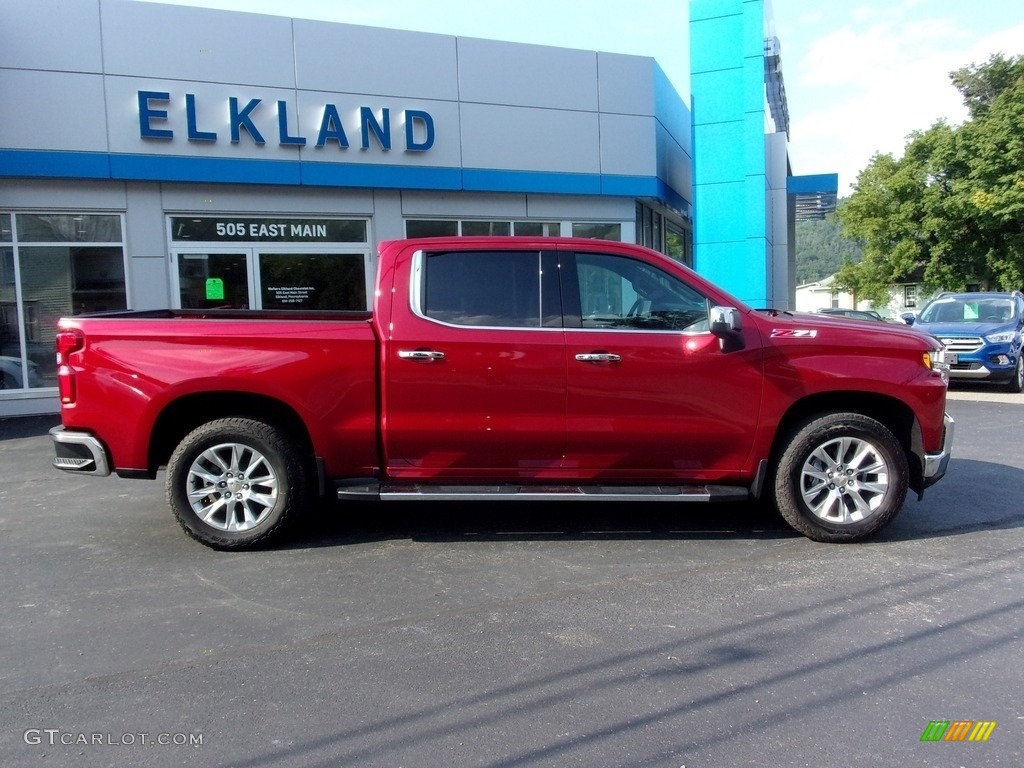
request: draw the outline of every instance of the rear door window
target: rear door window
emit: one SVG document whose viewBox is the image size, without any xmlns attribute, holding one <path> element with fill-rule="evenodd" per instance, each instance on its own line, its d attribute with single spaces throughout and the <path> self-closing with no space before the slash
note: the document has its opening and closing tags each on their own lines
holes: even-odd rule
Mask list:
<svg viewBox="0 0 1024 768">
<path fill-rule="evenodd" d="M 527 328 L 558 327 L 562 323 L 557 270 L 553 255 L 534 251 L 453 251 L 426 254 L 418 312 L 428 318 L 452 325 L 482 327 Z"/>
</svg>

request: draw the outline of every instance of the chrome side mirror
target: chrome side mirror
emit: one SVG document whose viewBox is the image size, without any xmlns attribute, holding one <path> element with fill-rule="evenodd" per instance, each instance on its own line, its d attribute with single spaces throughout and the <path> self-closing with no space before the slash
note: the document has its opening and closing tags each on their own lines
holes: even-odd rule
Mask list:
<svg viewBox="0 0 1024 768">
<path fill-rule="evenodd" d="M 709 311 L 709 325 L 711 333 L 719 338 L 722 352 L 733 352 L 743 349 L 745 345 L 742 329 L 742 315 L 739 310 L 733 307 L 713 306 Z"/>
</svg>

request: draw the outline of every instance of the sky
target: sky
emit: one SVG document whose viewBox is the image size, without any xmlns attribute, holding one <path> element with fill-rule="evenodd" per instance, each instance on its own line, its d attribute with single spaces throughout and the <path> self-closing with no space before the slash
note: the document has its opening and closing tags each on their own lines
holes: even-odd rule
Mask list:
<svg viewBox="0 0 1024 768">
<path fill-rule="evenodd" d="M 790 114 L 790 159 L 794 175 L 838 172 L 840 196 L 848 195 L 859 173 L 877 152 L 901 156 L 910 132 L 926 129 L 941 119 L 955 126 L 967 118 L 959 92 L 950 83 L 948 72 L 968 65 L 985 63 L 993 54 L 1024 55 L 1024 2 L 1020 0 L 768 0 L 781 48 L 782 68 Z M 689 100 L 688 3 L 684 0 L 436 0 L 240 0 L 173 0 L 173 4 L 198 6 L 500 40 L 649 56 L 655 58 L 684 99 Z"/>
</svg>

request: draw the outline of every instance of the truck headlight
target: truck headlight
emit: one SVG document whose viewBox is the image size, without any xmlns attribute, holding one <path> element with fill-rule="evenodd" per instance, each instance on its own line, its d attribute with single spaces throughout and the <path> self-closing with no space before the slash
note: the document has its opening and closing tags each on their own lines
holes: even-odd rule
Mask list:
<svg viewBox="0 0 1024 768">
<path fill-rule="evenodd" d="M 945 349 L 927 351 L 923 355 L 923 362 L 925 366 L 940 376 L 943 381 L 948 385 L 949 377 L 950 367 L 945 358 Z"/>
</svg>

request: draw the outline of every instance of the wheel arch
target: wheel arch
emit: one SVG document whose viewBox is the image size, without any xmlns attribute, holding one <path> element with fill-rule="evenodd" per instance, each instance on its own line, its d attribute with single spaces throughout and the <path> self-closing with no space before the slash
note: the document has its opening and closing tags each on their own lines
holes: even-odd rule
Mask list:
<svg viewBox="0 0 1024 768">
<path fill-rule="evenodd" d="M 315 457 L 312 438 L 302 418 L 293 408 L 279 400 L 267 396 L 245 392 L 224 391 L 199 393 L 185 396 L 169 404 L 161 413 L 154 424 L 150 440 L 148 458 L 149 469 L 153 474 L 160 466 L 165 466 L 176 446 L 193 430 L 201 425 L 216 419 L 234 417 L 254 419 L 268 423 L 283 431 L 309 457 L 312 467 Z"/>
<path fill-rule="evenodd" d="M 819 416 L 831 413 L 854 413 L 869 417 L 879 422 L 893 433 L 905 453 L 910 474 L 909 487 L 919 494 L 923 489 L 924 478 L 921 457 L 924 453 L 922 436 L 919 423 L 912 409 L 905 403 L 895 398 L 877 394 L 852 391 L 842 391 L 816 394 L 799 400 L 790 407 L 780 421 L 772 445 L 769 464 L 772 474 L 792 436 L 802 425 Z M 772 487 L 767 482 L 764 487 Z"/>
</svg>

